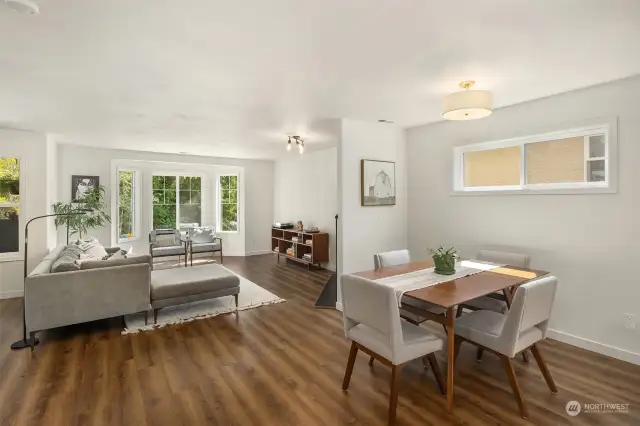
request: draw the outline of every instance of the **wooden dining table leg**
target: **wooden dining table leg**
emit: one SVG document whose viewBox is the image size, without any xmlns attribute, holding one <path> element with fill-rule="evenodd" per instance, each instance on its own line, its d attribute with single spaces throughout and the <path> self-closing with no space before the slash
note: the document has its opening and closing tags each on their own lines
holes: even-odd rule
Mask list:
<svg viewBox="0 0 640 426">
<path fill-rule="evenodd" d="M 454 311 L 454 307 L 448 307 L 446 315 L 446 319 L 448 331 L 447 338 L 448 336 L 448 354 L 447 377 L 447 386 L 446 390 L 447 394 L 447 409 L 450 414 L 453 410 L 454 385 L 455 339 L 454 323 L 456 312 Z"/>
</svg>

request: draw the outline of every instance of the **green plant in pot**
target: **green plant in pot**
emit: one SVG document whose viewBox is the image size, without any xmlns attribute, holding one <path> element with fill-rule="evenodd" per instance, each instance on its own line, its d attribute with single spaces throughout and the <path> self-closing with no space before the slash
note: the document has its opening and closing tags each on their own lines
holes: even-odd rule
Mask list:
<svg viewBox="0 0 640 426">
<path fill-rule="evenodd" d="M 431 249 L 430 248 L 430 252 L 434 261 L 435 267 L 434 272 L 438 274 L 447 275 L 451 275 L 455 273 L 455 264 L 458 257 L 458 251 L 453 247 L 447 250 L 445 250 L 441 245 L 437 250 Z"/>
<path fill-rule="evenodd" d="M 105 196 L 106 191 L 104 186 L 100 185 L 94 188 L 83 197 L 74 201 L 67 203 L 57 202 L 51 206 L 55 214 L 66 214 L 80 209 L 91 210 L 88 213 L 69 216 L 56 216 L 55 221 L 56 230 L 62 226 L 68 226 L 67 233 L 67 241 L 69 236 L 77 234 L 79 238 L 86 236 L 90 229 L 100 228 L 111 222 L 111 218 L 105 211 L 107 207 Z"/>
</svg>

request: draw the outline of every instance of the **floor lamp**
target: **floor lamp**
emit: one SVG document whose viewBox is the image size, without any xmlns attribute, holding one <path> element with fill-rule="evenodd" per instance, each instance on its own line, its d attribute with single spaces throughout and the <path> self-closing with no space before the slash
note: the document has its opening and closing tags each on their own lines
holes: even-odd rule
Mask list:
<svg viewBox="0 0 640 426">
<path fill-rule="evenodd" d="M 27 275 L 27 264 L 28 242 L 28 230 L 29 224 L 35 220 L 43 218 L 59 216 L 67 216 L 67 246 L 69 242 L 69 227 L 70 217 L 72 216 L 84 214 L 93 211 L 90 209 L 80 209 L 67 213 L 51 214 L 35 217 L 29 220 L 25 226 L 24 243 L 24 257 L 23 294 L 23 339 L 15 342 L 11 345 L 11 349 L 21 349 L 32 346 L 31 338 L 27 338 L 26 327 L 26 314 L 25 310 L 26 288 L 24 285 Z M 33 343 L 33 347 L 39 343 L 36 337 Z"/>
</svg>

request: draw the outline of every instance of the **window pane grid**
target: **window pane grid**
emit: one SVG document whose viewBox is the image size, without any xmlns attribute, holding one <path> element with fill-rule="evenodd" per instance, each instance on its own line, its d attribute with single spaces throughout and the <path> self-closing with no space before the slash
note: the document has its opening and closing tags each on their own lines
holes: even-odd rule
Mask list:
<svg viewBox="0 0 640 426">
<path fill-rule="evenodd" d="M 549 134 L 547 140 L 544 136 L 520 138 L 520 141 L 503 141 L 478 145 L 470 149 L 465 147 L 456 148 L 457 152 L 455 186 L 456 190 L 471 191 L 521 190 L 527 189 L 536 190 L 571 188 L 609 187 L 608 128 L 603 126 Z"/>
<path fill-rule="evenodd" d="M 238 232 L 238 194 L 237 181 L 238 177 L 235 175 L 225 175 L 219 177 L 219 214 L 220 230 L 228 232 Z"/>
</svg>

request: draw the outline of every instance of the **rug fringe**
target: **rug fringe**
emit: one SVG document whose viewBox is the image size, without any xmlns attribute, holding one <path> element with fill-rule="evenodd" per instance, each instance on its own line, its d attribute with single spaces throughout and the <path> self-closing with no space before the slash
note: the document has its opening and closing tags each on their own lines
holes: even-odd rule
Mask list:
<svg viewBox="0 0 640 426">
<path fill-rule="evenodd" d="M 151 331 L 173 325 L 188 323 L 197 320 L 209 318 L 221 315 L 236 312 L 235 307 L 230 309 L 221 311 L 214 313 L 198 315 L 194 317 L 175 320 L 159 324 L 151 324 L 135 329 L 129 329 L 125 328 L 121 333 L 121 335 L 135 334 L 141 332 Z M 279 303 L 286 302 L 286 299 L 279 298 L 274 300 L 263 302 L 257 304 L 237 308 L 238 311 L 242 311 Z"/>
</svg>

